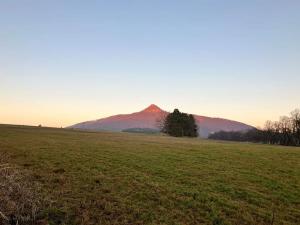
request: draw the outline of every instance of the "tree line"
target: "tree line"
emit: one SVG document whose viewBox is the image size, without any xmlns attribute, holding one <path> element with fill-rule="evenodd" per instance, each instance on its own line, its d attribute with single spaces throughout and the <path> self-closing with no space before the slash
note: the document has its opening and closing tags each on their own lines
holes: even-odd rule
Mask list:
<svg viewBox="0 0 300 225">
<path fill-rule="evenodd" d="M 243 141 L 263 143 L 270 144 L 274 144 L 290 146 L 300 146 L 300 110 L 296 109 L 290 113 L 290 116 L 284 116 L 280 117 L 279 121 L 267 121 L 263 129 L 259 129 L 257 128 L 246 131 L 228 131 L 230 132 L 222 131 L 214 133 L 209 136 L 210 139 L 222 140 L 237 141 Z"/>
<path fill-rule="evenodd" d="M 171 113 L 170 113 L 158 121 L 158 128 L 159 126 L 161 132 L 176 137 L 197 137 L 198 135 L 198 128 L 195 120 L 193 115 L 185 113 L 180 112 L 177 108 Z"/>
</svg>

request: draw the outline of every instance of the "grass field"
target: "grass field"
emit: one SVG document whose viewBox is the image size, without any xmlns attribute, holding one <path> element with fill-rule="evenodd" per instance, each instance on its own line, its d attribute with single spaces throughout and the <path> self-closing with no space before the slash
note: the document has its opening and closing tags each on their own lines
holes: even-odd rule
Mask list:
<svg viewBox="0 0 300 225">
<path fill-rule="evenodd" d="M 102 133 L 83 132 L 60 129 L 0 125 L 0 157 L 8 156 L 8 163 L 23 171 L 33 184 L 41 187 L 39 193 L 47 202 L 42 210 L 50 224 L 195 224 L 300 224 L 300 148 L 241 143 L 219 142 L 198 139 L 174 138 L 156 135 L 148 135 L 121 133 Z"/>
</svg>

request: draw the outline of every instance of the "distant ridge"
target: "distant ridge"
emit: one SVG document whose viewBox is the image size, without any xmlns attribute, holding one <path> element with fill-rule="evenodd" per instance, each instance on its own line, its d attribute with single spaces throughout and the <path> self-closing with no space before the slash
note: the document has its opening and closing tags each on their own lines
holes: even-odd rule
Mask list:
<svg viewBox="0 0 300 225">
<path fill-rule="evenodd" d="M 163 110 L 155 104 L 151 104 L 151 105 L 139 112 L 128 114 L 121 114 L 108 117 L 96 120 L 83 122 L 73 125 L 67 128 L 99 131 L 103 130 L 112 131 L 121 131 L 131 129 L 145 129 L 158 130 L 157 125 L 157 120 L 167 115 L 169 113 Z M 240 131 L 252 129 L 253 127 L 249 125 L 236 121 L 219 118 L 214 118 L 197 115 L 194 116 L 199 127 L 199 133 L 201 137 L 207 138 L 209 134 L 215 132 L 223 130 L 226 131 Z"/>
</svg>

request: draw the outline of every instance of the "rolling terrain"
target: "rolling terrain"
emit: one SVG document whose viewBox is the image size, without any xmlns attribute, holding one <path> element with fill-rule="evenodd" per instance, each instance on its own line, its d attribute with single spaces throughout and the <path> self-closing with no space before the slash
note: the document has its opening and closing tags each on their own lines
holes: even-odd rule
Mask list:
<svg viewBox="0 0 300 225">
<path fill-rule="evenodd" d="M 142 111 L 130 114 L 122 114 L 96 120 L 83 122 L 73 125 L 67 128 L 87 130 L 102 131 L 104 130 L 109 131 L 121 131 L 129 129 L 157 129 L 157 121 L 168 114 L 168 112 L 164 110 L 153 104 L 148 107 Z M 246 124 L 231 120 L 224 119 L 220 118 L 214 118 L 196 115 L 194 115 L 196 121 L 199 128 L 199 133 L 202 138 L 207 138 L 210 133 L 220 131 L 241 131 L 246 130 L 254 128 Z"/>
<path fill-rule="evenodd" d="M 167 136 L 121 133 L 99 132 L 89 132 L 61 129 L 0 125 L 0 156 L 7 159 L 5 164 L 12 168 L 16 168 L 27 176 L 31 184 L 39 186 L 38 193 L 46 202 L 41 208 L 41 213 L 50 224 L 250 224 L 261 224 L 265 225 L 276 224 L 289 225 L 300 224 L 300 148 L 241 143 L 219 142 L 199 139 L 181 138 L 172 138 Z"/>
</svg>

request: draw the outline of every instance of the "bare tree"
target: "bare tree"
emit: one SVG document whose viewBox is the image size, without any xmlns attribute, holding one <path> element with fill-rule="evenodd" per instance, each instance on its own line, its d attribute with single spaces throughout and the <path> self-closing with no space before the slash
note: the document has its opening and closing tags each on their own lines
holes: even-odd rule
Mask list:
<svg viewBox="0 0 300 225">
<path fill-rule="evenodd" d="M 264 128 L 266 141 L 267 143 L 272 144 L 273 140 L 274 131 L 273 122 L 269 120 L 267 121 L 266 122 Z"/>
<path fill-rule="evenodd" d="M 160 130 L 158 131 L 165 132 L 163 131 L 167 115 L 169 114 L 165 113 L 161 113 L 160 116 L 156 119 L 155 126 Z"/>
<path fill-rule="evenodd" d="M 295 109 L 295 110 L 291 112 L 292 127 L 293 131 L 293 135 L 294 141 L 296 145 L 300 145 L 300 111 L 299 109 Z"/>
<path fill-rule="evenodd" d="M 282 117 L 281 117 L 279 121 L 280 129 L 281 138 L 280 140 L 280 144 L 285 145 L 295 145 L 295 143 L 293 143 L 293 126 L 292 119 L 290 117 L 284 116 Z"/>
<path fill-rule="evenodd" d="M 273 121 L 266 121 L 265 125 L 263 130 L 259 129 L 253 129 L 247 132 L 241 133 L 243 132 L 218 132 L 210 136 L 210 138 L 215 139 L 227 140 L 240 141 L 247 141 L 260 142 L 264 143 L 285 145 L 292 146 L 300 146 L 300 110 L 298 109 L 291 112 L 290 117 L 286 116 L 280 117 L 279 121 L 271 122 Z"/>
</svg>

